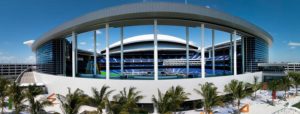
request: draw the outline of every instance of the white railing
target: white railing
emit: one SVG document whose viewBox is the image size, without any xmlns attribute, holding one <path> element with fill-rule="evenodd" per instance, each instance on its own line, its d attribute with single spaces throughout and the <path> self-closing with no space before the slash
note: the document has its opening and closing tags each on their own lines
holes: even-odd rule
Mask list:
<svg viewBox="0 0 300 114">
<path fill-rule="evenodd" d="M 271 114 L 300 114 L 300 109 L 293 107 L 286 107 L 284 108 L 283 108 Z"/>
<path fill-rule="evenodd" d="M 15 81 L 17 83 L 19 83 L 24 73 L 28 71 L 30 69 L 32 69 L 30 67 L 26 69 L 21 72 L 18 76 Z"/>
</svg>

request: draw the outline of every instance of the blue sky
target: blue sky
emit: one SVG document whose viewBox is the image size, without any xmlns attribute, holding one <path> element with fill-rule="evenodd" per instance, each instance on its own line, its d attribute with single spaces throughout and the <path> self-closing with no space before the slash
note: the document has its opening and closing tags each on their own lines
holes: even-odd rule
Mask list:
<svg viewBox="0 0 300 114">
<path fill-rule="evenodd" d="M 43 34 L 57 26 L 65 22 L 90 12 L 109 7 L 123 4 L 147 1 L 145 2 L 164 1 L 184 3 L 185 0 L 0 0 L 0 40 L 1 38 L 0 47 L 0 63 L 7 62 L 30 62 L 34 61 L 34 54 L 29 47 L 23 44 L 24 41 L 36 39 Z M 198 5 L 218 10 L 239 17 L 257 25 L 271 34 L 274 38 L 274 42 L 270 49 L 270 62 L 300 62 L 300 13 L 299 0 L 238 0 L 188 0 L 188 4 Z M 180 37 L 184 37 L 182 32 L 184 28 L 175 29 L 177 27 L 160 27 L 160 33 L 172 35 Z M 91 39 L 91 33 L 81 34 L 79 38 L 79 42 L 84 42 L 80 47 L 87 49 L 91 47 L 90 43 Z M 125 28 L 125 31 L 131 31 L 125 34 L 125 38 L 136 35 L 137 31 L 134 31 L 133 28 Z M 146 29 L 152 27 L 144 27 L 145 29 L 139 29 L 146 33 L 151 33 L 151 29 Z M 197 28 L 191 29 L 191 34 L 196 34 L 199 32 Z M 222 38 L 229 36 L 223 33 L 219 33 Z M 179 32 L 167 32 L 170 30 L 176 30 Z M 111 43 L 119 39 L 111 39 Z M 99 41 L 103 34 L 99 34 Z M 194 39 L 194 42 L 198 42 L 198 39 Z M 81 38 L 87 41 L 80 41 Z M 103 44 L 100 43 L 100 49 Z M 119 30 L 113 30 L 110 32 L 117 31 Z M 205 36 L 209 38 L 209 34 Z M 119 36 L 111 36 L 115 38 Z M 209 44 L 207 40 L 205 44 Z M 210 32 L 208 29 L 206 33 Z"/>
</svg>

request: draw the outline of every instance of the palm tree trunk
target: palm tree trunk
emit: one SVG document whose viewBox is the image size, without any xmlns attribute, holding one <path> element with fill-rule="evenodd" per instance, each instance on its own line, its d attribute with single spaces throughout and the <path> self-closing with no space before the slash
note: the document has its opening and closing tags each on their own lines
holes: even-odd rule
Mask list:
<svg viewBox="0 0 300 114">
<path fill-rule="evenodd" d="M 274 106 L 274 99 L 276 99 L 276 91 L 273 90 L 272 93 L 272 103 Z"/>
<path fill-rule="evenodd" d="M 296 97 L 298 94 L 298 85 L 296 84 L 295 88 L 296 92 Z"/>
<path fill-rule="evenodd" d="M 238 99 L 238 110 L 240 110 L 240 99 Z"/>
<path fill-rule="evenodd" d="M 2 97 L 1 100 L 1 114 L 4 114 L 4 97 Z"/>
</svg>

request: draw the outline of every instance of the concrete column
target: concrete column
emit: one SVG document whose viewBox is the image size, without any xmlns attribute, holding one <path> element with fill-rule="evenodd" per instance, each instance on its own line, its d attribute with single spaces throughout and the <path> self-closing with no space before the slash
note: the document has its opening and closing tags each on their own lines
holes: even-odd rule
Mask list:
<svg viewBox="0 0 300 114">
<path fill-rule="evenodd" d="M 229 51 L 230 65 L 230 71 L 233 72 L 233 35 L 231 32 L 230 37 L 230 46 Z"/>
<path fill-rule="evenodd" d="M 201 24 L 201 77 L 204 78 L 205 78 L 205 56 L 204 41 L 204 37 L 205 29 L 204 24 Z"/>
<path fill-rule="evenodd" d="M 77 73 L 77 36 L 75 32 L 73 30 L 72 35 L 72 77 L 75 78 Z"/>
<path fill-rule="evenodd" d="M 157 35 L 157 19 L 155 19 L 154 22 L 154 31 L 153 29 L 154 35 L 154 80 L 158 80 L 158 50 Z"/>
<path fill-rule="evenodd" d="M 186 27 L 186 32 L 185 30 L 186 34 L 186 76 L 190 75 L 189 74 L 189 29 L 190 28 Z"/>
<path fill-rule="evenodd" d="M 97 74 L 97 52 L 96 39 L 96 34 L 97 36 L 96 31 L 95 29 L 93 37 L 94 50 L 94 54 L 93 52 L 94 56 L 94 76 L 98 75 Z"/>
<path fill-rule="evenodd" d="M 234 52 L 233 50 L 234 54 L 234 59 L 233 57 L 234 61 L 234 76 L 238 75 L 237 74 L 237 45 L 236 41 L 237 37 L 237 33 L 235 29 L 234 32 L 233 40 L 234 44 Z"/>
<path fill-rule="evenodd" d="M 123 52 L 124 54 L 123 44 L 124 36 L 123 27 L 120 27 L 121 30 L 120 31 L 121 41 L 120 39 L 121 43 L 121 48 L 120 46 L 121 49 L 120 50 L 121 54 L 120 52 L 121 56 L 120 54 L 121 58 L 120 62 L 121 70 L 121 75 L 123 75 L 124 71 L 124 65 L 123 67 L 124 63 L 124 59 L 123 61 L 124 57 L 123 59 L 124 55 Z"/>
<path fill-rule="evenodd" d="M 245 46 L 244 42 L 244 38 L 242 36 L 241 40 L 241 44 L 242 58 L 242 73 L 246 72 L 245 71 L 245 49 L 243 48 L 245 48 L 244 44 Z"/>
<path fill-rule="evenodd" d="M 213 75 L 215 75 L 215 32 L 213 28 L 212 30 L 212 65 Z"/>
<path fill-rule="evenodd" d="M 105 27 L 106 43 L 106 80 L 109 80 L 110 76 L 110 60 L 108 59 L 110 59 L 109 55 L 110 57 L 109 50 L 109 24 L 106 24 Z"/>
<path fill-rule="evenodd" d="M 153 113 L 151 114 L 159 114 L 158 111 L 157 107 L 154 105 L 154 102 L 153 104 Z"/>
</svg>

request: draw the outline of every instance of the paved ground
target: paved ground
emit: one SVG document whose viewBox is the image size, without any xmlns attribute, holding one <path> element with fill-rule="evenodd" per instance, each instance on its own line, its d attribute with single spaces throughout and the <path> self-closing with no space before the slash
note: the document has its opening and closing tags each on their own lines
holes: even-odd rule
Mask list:
<svg viewBox="0 0 300 114">
<path fill-rule="evenodd" d="M 20 81 L 21 84 L 28 83 L 35 83 L 35 80 L 33 72 L 25 72 L 22 77 Z"/>
</svg>

